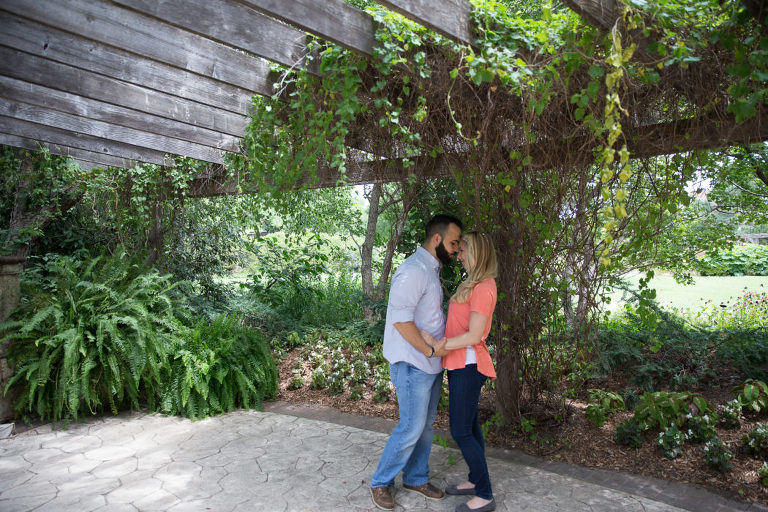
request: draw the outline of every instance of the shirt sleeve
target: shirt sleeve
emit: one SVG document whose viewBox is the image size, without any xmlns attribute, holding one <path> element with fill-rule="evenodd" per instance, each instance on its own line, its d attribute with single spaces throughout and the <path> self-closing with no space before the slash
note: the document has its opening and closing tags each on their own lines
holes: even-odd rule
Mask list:
<svg viewBox="0 0 768 512">
<path fill-rule="evenodd" d="M 495 308 L 497 297 L 497 293 L 495 285 L 492 281 L 488 282 L 481 282 L 475 286 L 470 297 L 470 311 L 479 313 L 489 317 L 491 317 Z"/>
<path fill-rule="evenodd" d="M 416 308 L 420 301 L 425 289 L 427 282 L 427 277 L 426 272 L 422 271 L 415 265 L 409 265 L 396 273 L 391 284 L 388 305 L 388 314 L 392 320 L 392 323 L 414 321 Z"/>
</svg>

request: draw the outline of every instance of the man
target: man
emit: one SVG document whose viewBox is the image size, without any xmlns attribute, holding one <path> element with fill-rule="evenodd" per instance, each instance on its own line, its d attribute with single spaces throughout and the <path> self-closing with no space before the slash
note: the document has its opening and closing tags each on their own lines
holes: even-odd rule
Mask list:
<svg viewBox="0 0 768 512">
<path fill-rule="evenodd" d="M 429 457 L 433 440 L 433 424 L 442 387 L 443 370 L 441 356 L 447 353 L 443 336 L 445 325 L 442 288 L 439 277 L 441 265 L 450 263 L 451 257 L 458 252 L 462 226 L 458 219 L 447 215 L 437 215 L 428 222 L 425 229 L 426 237 L 424 244 L 401 264 L 392 278 L 384 332 L 383 353 L 390 364 L 390 379 L 396 390 L 399 408 L 400 421 L 393 431 L 383 451 L 378 467 L 371 480 L 372 498 L 377 507 L 386 510 L 394 509 L 393 487 L 395 478 L 402 470 L 404 489 L 420 493 L 431 499 L 442 499 L 445 493 L 429 482 Z M 427 331 L 442 342 L 432 348 L 422 337 L 419 329 Z"/>
</svg>

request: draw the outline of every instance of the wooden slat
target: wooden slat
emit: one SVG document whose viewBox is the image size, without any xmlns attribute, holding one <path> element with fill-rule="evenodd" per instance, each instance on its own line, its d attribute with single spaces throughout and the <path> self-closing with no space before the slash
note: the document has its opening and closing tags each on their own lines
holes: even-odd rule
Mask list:
<svg viewBox="0 0 768 512">
<path fill-rule="evenodd" d="M 367 56 L 372 56 L 374 47 L 376 43 L 375 34 L 375 24 L 373 18 L 368 14 L 341 0 L 241 0 L 246 4 L 267 15 L 291 24 L 324 39 L 338 44 L 346 48 Z"/>
<path fill-rule="evenodd" d="M 252 94 L 269 95 L 273 93 L 271 85 L 255 90 L 248 90 L 133 54 L 117 48 L 49 27 L 0 11 L 0 45 L 15 49 L 72 67 L 89 71 L 125 82 L 160 91 L 188 100 L 235 113 L 242 116 L 250 109 Z M 139 109 L 145 106 L 140 103 L 134 106 Z"/>
<path fill-rule="evenodd" d="M 23 120 L 0 116 L 0 142 L 7 145 L 32 149 L 38 149 L 38 142 L 51 144 L 66 148 L 76 149 L 109 157 L 134 161 L 141 161 L 161 165 L 166 162 L 166 155 L 162 152 L 139 147 L 129 144 L 112 141 L 97 137 L 75 133 L 67 129 L 62 129 L 38 124 Z M 31 143 L 31 147 L 25 145 Z"/>
<path fill-rule="evenodd" d="M 167 119 L 169 123 L 183 123 L 193 130 L 214 131 L 221 134 L 219 138 L 242 137 L 247 123 L 246 116 L 204 105 L 150 89 L 144 88 L 34 56 L 0 46 L 0 77 L 4 77 L 68 92 L 78 96 L 103 102 L 109 110 L 111 104 L 119 108 L 127 108 L 137 113 L 142 112 L 146 115 L 155 115 Z M 211 145 L 201 139 L 188 139 L 190 140 Z M 9 87 L 13 86 L 10 82 L 6 82 L 6 95 Z"/>
<path fill-rule="evenodd" d="M 213 2 L 209 0 L 113 0 L 117 3 L 196 33 L 265 58 L 271 61 L 290 67 L 298 65 L 304 67 L 308 39 L 306 34 L 260 13 L 249 7 L 233 0 L 220 0 Z M 319 66 L 317 62 L 310 62 L 307 70 L 319 75 Z"/>
<path fill-rule="evenodd" d="M 33 105 L 14 102 L 0 97 L 0 115 L 44 125 L 68 130 L 78 133 L 100 138 L 121 142 L 176 155 L 182 155 L 204 161 L 216 163 L 223 163 L 223 158 L 221 152 L 212 148 L 135 129 L 86 118 Z"/>
<path fill-rule="evenodd" d="M 52 154 L 64 156 L 71 158 L 77 162 L 82 169 L 86 170 L 98 167 L 108 167 L 131 168 L 137 165 L 139 162 L 118 157 L 107 154 L 102 154 L 55 144 L 17 136 L 0 133 L 0 144 L 26 149 L 33 151 L 38 151 L 42 148 L 46 149 Z"/>
<path fill-rule="evenodd" d="M 455 41 L 466 44 L 474 43 L 474 38 L 470 15 L 472 7 L 468 0 L 376 0 L 381 4 L 398 13 Z"/>
<path fill-rule="evenodd" d="M 269 62 L 263 60 L 150 17 L 97 0 L 69 0 L 65 2 L 54 0 L 1 0 L 0 10 L 96 41 L 182 69 L 256 92 L 271 89 Z"/>
<path fill-rule="evenodd" d="M 118 126 L 126 127 L 159 135 L 163 137 L 177 139 L 228 151 L 238 151 L 240 139 L 233 136 L 160 117 L 53 89 L 7 77 L 0 76 L 0 97 L 10 101 L 32 105 Z M 3 52 L 0 48 L 0 60 L 3 60 Z"/>
</svg>

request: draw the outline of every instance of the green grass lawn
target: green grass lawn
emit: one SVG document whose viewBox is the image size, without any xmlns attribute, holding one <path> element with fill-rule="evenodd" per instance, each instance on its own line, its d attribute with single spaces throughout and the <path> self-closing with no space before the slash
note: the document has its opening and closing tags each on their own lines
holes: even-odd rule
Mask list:
<svg viewBox="0 0 768 512">
<path fill-rule="evenodd" d="M 656 289 L 658 303 L 665 307 L 671 307 L 684 308 L 690 311 L 696 311 L 710 303 L 719 304 L 732 303 L 746 291 L 761 292 L 768 292 L 768 277 L 762 276 L 695 276 L 695 284 L 687 286 L 676 283 L 673 277 L 662 275 L 653 278 L 650 283 L 650 287 Z M 608 307 L 609 310 L 616 310 L 623 304 L 621 291 L 611 293 L 611 303 Z M 627 278 L 636 289 L 640 275 L 635 275 Z"/>
</svg>

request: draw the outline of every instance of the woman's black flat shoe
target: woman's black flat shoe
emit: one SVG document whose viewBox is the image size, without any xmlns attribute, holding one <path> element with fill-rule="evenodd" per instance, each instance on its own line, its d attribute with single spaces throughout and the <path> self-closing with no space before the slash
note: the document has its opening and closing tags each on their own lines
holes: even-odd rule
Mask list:
<svg viewBox="0 0 768 512">
<path fill-rule="evenodd" d="M 445 493 L 449 495 L 475 495 L 475 488 L 463 489 L 459 489 L 456 485 L 452 485 L 445 488 Z"/>
<path fill-rule="evenodd" d="M 460 505 L 456 507 L 455 512 L 492 512 L 496 510 L 495 498 L 485 505 L 481 507 L 472 509 L 465 503 Z"/>
</svg>

